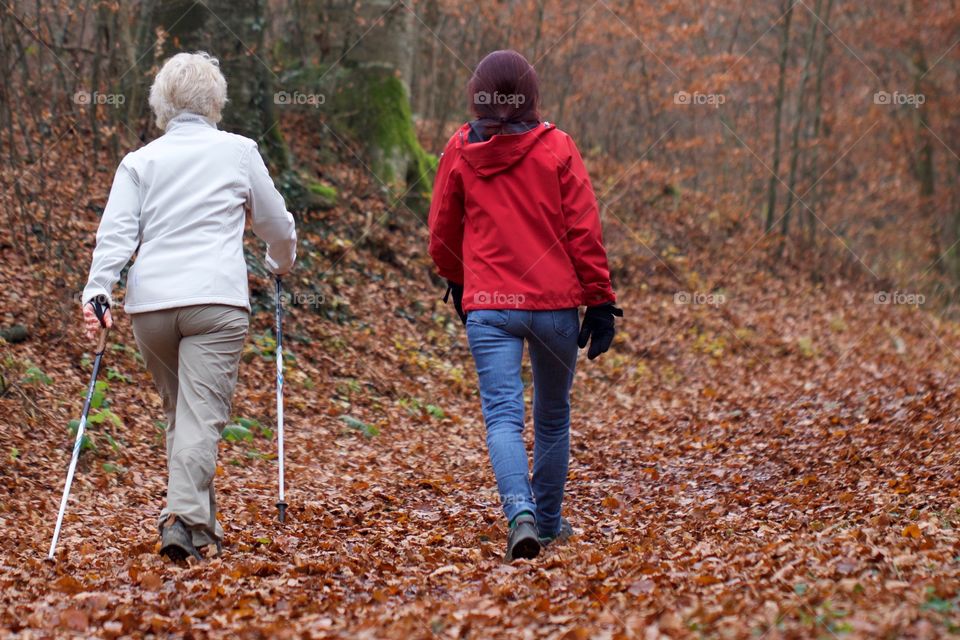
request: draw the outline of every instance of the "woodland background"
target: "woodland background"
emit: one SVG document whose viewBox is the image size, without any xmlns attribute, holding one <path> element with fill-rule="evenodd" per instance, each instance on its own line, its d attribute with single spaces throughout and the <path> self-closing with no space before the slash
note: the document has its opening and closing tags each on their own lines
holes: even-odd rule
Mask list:
<svg viewBox="0 0 960 640">
<path fill-rule="evenodd" d="M 29 638 L 61 634 L 358 637 L 938 637 L 960 630 L 958 457 L 960 228 L 960 8 L 954 0 L 588 1 L 522 0 L 470 3 L 425 1 L 0 1 L 0 456 L 0 523 L 0 626 Z M 55 565 L 44 563 L 93 347 L 81 336 L 77 303 L 113 171 L 123 154 L 158 136 L 145 100 L 152 77 L 170 54 L 200 48 L 220 58 L 231 92 L 222 127 L 256 138 L 301 230 L 301 265 L 289 280 L 288 477 L 291 522 L 281 527 L 274 519 L 271 287 L 254 238 L 248 244 L 254 318 L 218 479 L 228 537 L 225 557 L 184 568 L 157 559 L 152 521 L 164 492 L 160 405 L 120 313 Z M 475 377 L 463 334 L 426 257 L 425 218 L 436 155 L 467 114 L 465 86 L 475 62 L 497 48 L 516 48 L 533 62 L 541 79 L 543 117 L 572 134 L 586 156 L 601 207 L 615 285 L 626 316 L 613 351 L 594 363 L 580 362 L 574 393 L 574 435 L 568 512 L 579 535 L 532 563 L 499 564 L 504 531 L 485 451 Z"/>
</svg>

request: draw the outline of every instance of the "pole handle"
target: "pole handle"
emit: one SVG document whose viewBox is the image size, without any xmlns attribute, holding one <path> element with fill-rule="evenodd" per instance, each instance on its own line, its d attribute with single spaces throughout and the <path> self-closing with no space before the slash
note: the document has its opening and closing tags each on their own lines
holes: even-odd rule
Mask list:
<svg viewBox="0 0 960 640">
<path fill-rule="evenodd" d="M 106 296 L 101 294 L 96 296 L 89 301 L 95 314 L 99 321 L 102 327 L 106 327 L 105 320 L 105 313 L 109 310 L 110 306 Z"/>
<path fill-rule="evenodd" d="M 102 331 L 99 338 L 95 353 L 100 354 L 104 352 L 109 331 L 106 325 L 106 314 L 110 307 L 109 300 L 106 295 L 100 294 L 88 301 L 102 327 Z"/>
<path fill-rule="evenodd" d="M 96 349 L 95 353 L 99 355 L 104 353 L 108 336 L 110 330 L 107 328 L 103 328 L 100 335 Z"/>
</svg>

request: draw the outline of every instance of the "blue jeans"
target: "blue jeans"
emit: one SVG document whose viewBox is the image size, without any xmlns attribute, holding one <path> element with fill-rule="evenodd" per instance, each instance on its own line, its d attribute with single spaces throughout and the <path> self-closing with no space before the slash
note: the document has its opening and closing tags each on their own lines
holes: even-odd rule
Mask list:
<svg viewBox="0 0 960 640">
<path fill-rule="evenodd" d="M 534 512 L 540 536 L 554 536 L 559 532 L 562 500 L 569 462 L 570 392 L 578 353 L 577 340 L 579 318 L 577 308 L 551 311 L 507 310 L 478 310 L 469 312 L 466 326 L 468 339 L 478 372 L 482 409 L 487 431 L 487 444 L 505 515 L 509 521 L 524 511 Z M 524 386 L 521 377 L 521 364 L 524 340 L 528 341 L 533 374 L 534 398 L 533 416 L 535 435 L 532 480 L 529 473 L 527 453 L 522 435 L 524 427 Z"/>
</svg>

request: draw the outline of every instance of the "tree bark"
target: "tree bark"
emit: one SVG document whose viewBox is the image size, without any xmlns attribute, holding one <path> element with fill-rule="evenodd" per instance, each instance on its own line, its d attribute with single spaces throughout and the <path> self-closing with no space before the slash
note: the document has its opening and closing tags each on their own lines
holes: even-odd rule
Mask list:
<svg viewBox="0 0 960 640">
<path fill-rule="evenodd" d="M 804 62 L 798 89 L 791 141 L 789 174 L 785 208 L 781 223 L 781 231 L 784 241 L 788 235 L 791 217 L 791 211 L 794 205 L 795 191 L 797 187 L 797 171 L 800 154 L 799 146 L 801 129 L 806 116 L 806 88 L 810 73 L 811 60 L 814 56 L 814 47 L 816 42 L 820 21 L 814 16 L 811 23 Z M 816 0 L 815 15 L 819 16 L 822 8 L 823 0 Z"/>
<path fill-rule="evenodd" d="M 273 84 L 278 78 L 270 66 L 264 48 L 263 34 L 266 30 L 265 0 L 208 0 L 203 3 L 192 0 L 161 0 L 157 9 L 156 23 L 162 25 L 170 35 L 171 55 L 179 51 L 206 51 L 219 59 L 221 68 L 227 80 L 229 101 L 223 113 L 222 128 L 257 140 L 263 154 L 275 177 L 290 179 L 292 161 L 278 124 L 273 105 L 274 97 Z"/>
<path fill-rule="evenodd" d="M 348 129 L 364 146 L 368 168 L 381 185 L 405 191 L 404 195 L 426 195 L 430 192 L 433 161 L 422 149 L 416 137 L 411 113 L 409 84 L 412 73 L 415 34 L 414 15 L 406 5 L 389 0 L 370 0 L 357 4 L 350 0 L 330 2 L 329 16 L 332 33 L 351 34 L 343 43 L 341 56 L 334 76 L 338 84 L 332 104 L 334 113 L 341 114 Z"/>
<path fill-rule="evenodd" d="M 766 232 L 772 231 L 776 220 L 777 183 L 780 181 L 779 174 L 781 147 L 781 127 L 782 115 L 785 92 L 785 85 L 789 54 L 790 32 L 794 3 L 789 0 L 784 0 L 782 5 L 788 5 L 783 15 L 784 22 L 781 32 L 781 45 L 779 59 L 779 75 L 775 99 L 774 138 L 771 174 L 768 185 L 767 212 L 765 227 Z"/>
<path fill-rule="evenodd" d="M 822 20 L 826 26 L 821 32 L 820 43 L 817 54 L 817 66 L 814 96 L 814 110 L 812 126 L 810 136 L 814 143 L 807 175 L 813 186 L 813 196 L 808 203 L 810 210 L 806 212 L 807 232 L 806 240 L 811 252 L 815 246 L 816 234 L 816 224 L 815 213 L 821 199 L 822 187 L 819 172 L 819 161 L 820 139 L 823 121 L 823 87 L 825 63 L 828 55 L 828 28 L 834 0 L 828 0 Z"/>
</svg>

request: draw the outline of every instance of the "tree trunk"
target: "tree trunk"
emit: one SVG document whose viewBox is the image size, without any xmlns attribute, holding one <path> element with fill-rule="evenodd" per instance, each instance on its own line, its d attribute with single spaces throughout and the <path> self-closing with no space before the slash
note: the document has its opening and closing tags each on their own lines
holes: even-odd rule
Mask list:
<svg viewBox="0 0 960 640">
<path fill-rule="evenodd" d="M 815 213 L 821 199 L 822 187 L 819 171 L 819 161 L 820 139 L 823 121 L 823 85 L 825 64 L 828 52 L 828 28 L 834 0 L 827 0 L 825 12 L 822 18 L 825 26 L 821 33 L 820 43 L 818 53 L 815 89 L 813 122 L 810 136 L 814 143 L 809 167 L 807 171 L 808 179 L 813 186 L 813 196 L 808 203 L 810 210 L 806 212 L 805 219 L 807 223 L 806 240 L 811 252 L 814 248 L 816 239 L 816 222 Z"/>
<path fill-rule="evenodd" d="M 794 4 L 788 0 L 784 0 L 784 5 L 789 4 L 783 16 L 784 24 L 781 33 L 781 46 L 779 60 L 779 76 L 775 99 L 774 136 L 771 176 L 768 185 L 767 212 L 765 228 L 766 233 L 772 231 L 776 221 L 777 184 L 779 180 L 779 174 L 781 147 L 781 128 L 782 114 L 785 91 L 785 83 L 789 51 L 790 29 Z"/>
<path fill-rule="evenodd" d="M 934 159 L 934 147 L 927 123 L 929 119 L 927 102 L 911 110 L 911 114 L 918 146 L 914 164 L 915 175 L 919 185 L 919 195 L 923 198 L 931 196 L 935 193 Z M 922 47 L 917 43 L 914 48 L 912 63 L 913 95 L 917 96 L 923 94 L 923 79 L 929 69 Z"/>
<path fill-rule="evenodd" d="M 800 154 L 799 144 L 800 140 L 800 132 L 806 115 L 806 88 L 810 73 L 810 67 L 811 61 L 814 56 L 814 47 L 817 39 L 819 19 L 812 17 L 805 58 L 798 89 L 794 118 L 790 151 L 790 162 L 785 211 L 782 218 L 781 233 L 785 242 L 789 232 L 791 210 L 794 205 L 795 191 L 797 187 L 797 171 Z M 823 0 L 816 0 L 815 16 L 819 16 L 822 8 Z"/>
<path fill-rule="evenodd" d="M 298 180 L 292 169 L 292 161 L 278 124 L 274 109 L 273 82 L 279 79 L 269 65 L 263 43 L 266 0 L 207 0 L 203 3 L 192 0 L 162 0 L 157 8 L 156 23 L 162 25 L 169 34 L 170 55 L 179 51 L 193 52 L 203 50 L 218 58 L 228 85 L 228 103 L 223 114 L 222 128 L 258 140 L 261 151 L 281 189 L 289 197 L 298 199 L 302 191 Z"/>
<path fill-rule="evenodd" d="M 423 151 L 416 137 L 410 105 L 409 89 L 415 46 L 414 14 L 404 4 L 386 0 L 369 0 L 363 3 L 341 0 L 330 3 L 329 15 L 332 34 L 352 34 L 350 40 L 343 43 L 341 59 L 335 68 L 336 92 L 331 104 L 333 114 L 342 114 L 347 128 L 364 146 L 367 164 L 376 179 L 384 186 L 403 190 L 405 195 L 429 195 L 435 160 Z M 354 25 L 358 20 L 362 28 L 358 30 Z"/>
</svg>

